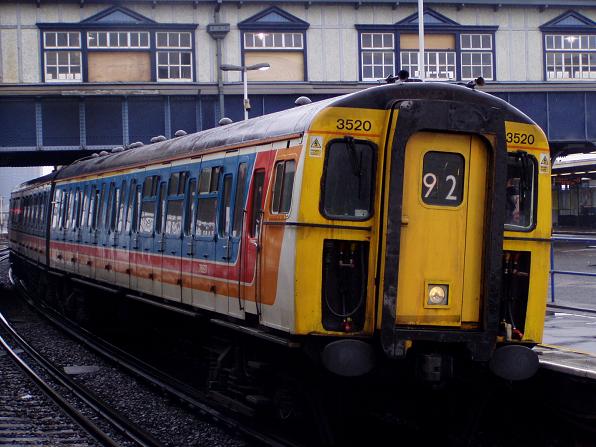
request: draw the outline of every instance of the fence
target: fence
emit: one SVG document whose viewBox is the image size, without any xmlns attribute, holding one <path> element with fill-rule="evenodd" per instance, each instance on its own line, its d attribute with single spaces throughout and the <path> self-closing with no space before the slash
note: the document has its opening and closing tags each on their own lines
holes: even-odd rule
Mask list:
<svg viewBox="0 0 596 447">
<path fill-rule="evenodd" d="M 555 269 L 555 243 L 579 244 L 594 244 L 594 248 L 596 249 L 596 238 L 592 237 L 576 236 L 572 235 L 564 236 L 552 236 L 551 241 L 550 278 L 551 304 L 556 302 L 555 281 L 555 275 L 567 275 L 589 277 L 596 278 L 596 273 L 586 272 L 574 270 L 559 270 Z M 594 305 L 596 307 L 596 299 Z"/>
</svg>

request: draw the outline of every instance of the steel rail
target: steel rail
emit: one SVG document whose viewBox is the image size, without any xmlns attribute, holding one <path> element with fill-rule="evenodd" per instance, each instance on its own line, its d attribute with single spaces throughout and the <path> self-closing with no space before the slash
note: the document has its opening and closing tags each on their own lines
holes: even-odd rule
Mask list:
<svg viewBox="0 0 596 447">
<path fill-rule="evenodd" d="M 147 447 L 161 447 L 164 445 L 149 433 L 142 429 L 112 408 L 97 396 L 80 384 L 79 384 L 57 368 L 24 340 L 8 322 L 0 312 L 0 323 L 26 352 L 55 380 L 76 396 L 112 425 L 120 433 L 136 445 Z M 105 439 L 100 440 L 107 445 L 119 445 L 112 442 L 108 436 L 104 433 Z M 13 285 L 18 286 L 12 274 L 9 270 L 9 279 Z"/>
<path fill-rule="evenodd" d="M 27 303 L 53 324 L 100 355 L 150 384 L 158 388 L 182 402 L 199 411 L 203 416 L 207 416 L 219 423 L 265 445 L 276 447 L 303 447 L 303 445 L 283 439 L 276 435 L 264 433 L 223 413 L 207 403 L 209 399 L 206 394 L 190 386 L 137 358 L 84 329 L 64 317 L 49 307 L 34 301 L 22 284 L 16 282 L 11 274 L 11 281 L 19 290 L 21 295 Z"/>
<path fill-rule="evenodd" d="M 67 401 L 63 396 L 58 393 L 31 368 L 0 335 L 0 344 L 14 361 L 29 377 L 45 395 L 49 398 L 67 415 L 79 426 L 92 437 L 103 445 L 113 447 L 119 446 L 96 425 L 71 405 Z M 3 325 L 5 321 L 4 317 L 0 315 Z"/>
</svg>

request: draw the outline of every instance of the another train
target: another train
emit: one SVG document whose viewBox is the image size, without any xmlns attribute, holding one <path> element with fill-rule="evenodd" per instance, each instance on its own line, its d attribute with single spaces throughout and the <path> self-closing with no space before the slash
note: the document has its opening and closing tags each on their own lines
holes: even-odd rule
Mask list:
<svg viewBox="0 0 596 447">
<path fill-rule="evenodd" d="M 530 348 L 541 341 L 546 302 L 551 227 L 550 156 L 546 136 L 531 119 L 501 99 L 463 86 L 443 83 L 398 82 L 151 144 L 82 159 L 15 189 L 10 200 L 10 243 L 14 268 L 23 279 L 44 284 L 68 284 L 91 287 L 122 299 L 140 300 L 172 310 L 208 316 L 209 324 L 238 333 L 241 338 L 309 352 L 309 356 L 336 374 L 358 377 L 401 358 L 417 357 L 418 372 L 428 380 L 442 380 L 453 368 L 453 358 L 489 363 L 498 375 L 511 379 L 527 378 L 537 369 L 537 358 Z"/>
</svg>

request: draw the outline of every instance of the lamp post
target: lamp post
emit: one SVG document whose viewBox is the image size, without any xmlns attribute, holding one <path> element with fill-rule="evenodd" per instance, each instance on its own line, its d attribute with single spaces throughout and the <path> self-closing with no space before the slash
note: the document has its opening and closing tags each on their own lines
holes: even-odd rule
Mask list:
<svg viewBox="0 0 596 447">
<path fill-rule="evenodd" d="M 225 64 L 220 65 L 220 69 L 223 71 L 239 71 L 243 73 L 244 99 L 243 98 L 244 115 L 244 119 L 247 120 L 248 118 L 248 112 L 250 109 L 250 103 L 248 98 L 247 83 L 247 72 L 253 70 L 267 70 L 271 67 L 269 63 L 259 63 L 254 65 L 246 66 L 241 66 Z"/>
</svg>

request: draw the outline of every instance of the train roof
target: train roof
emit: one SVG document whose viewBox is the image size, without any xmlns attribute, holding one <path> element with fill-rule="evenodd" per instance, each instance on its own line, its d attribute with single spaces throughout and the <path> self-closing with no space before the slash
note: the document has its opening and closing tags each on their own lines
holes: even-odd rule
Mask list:
<svg viewBox="0 0 596 447">
<path fill-rule="evenodd" d="M 247 120 L 241 121 L 199 132 L 102 156 L 78 160 L 58 171 L 55 176 L 56 180 L 85 176 L 143 166 L 168 160 L 195 156 L 217 148 L 223 151 L 232 147 L 282 138 L 286 136 L 301 134 L 307 131 L 315 116 L 326 107 L 353 107 L 375 109 L 386 109 L 391 107 L 396 100 L 419 99 L 449 100 L 474 103 L 499 108 L 505 112 L 506 119 L 530 123 L 531 119 L 506 102 L 492 95 L 459 85 L 434 82 L 404 82 L 373 87 L 345 95 L 314 102 L 309 104 Z"/>
</svg>

